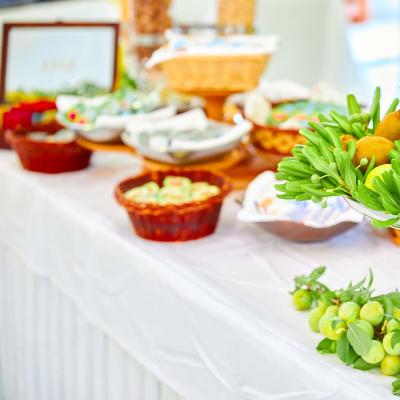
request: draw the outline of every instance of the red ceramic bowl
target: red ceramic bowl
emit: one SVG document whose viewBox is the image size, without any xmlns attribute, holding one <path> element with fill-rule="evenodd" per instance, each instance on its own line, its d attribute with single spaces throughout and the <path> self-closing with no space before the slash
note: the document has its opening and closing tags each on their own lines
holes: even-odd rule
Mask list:
<svg viewBox="0 0 400 400">
<path fill-rule="evenodd" d="M 193 170 L 189 171 L 177 170 L 149 172 L 123 181 L 116 186 L 115 196 L 119 204 L 125 208 L 137 234 L 143 238 L 151 240 L 169 242 L 194 240 L 212 234 L 215 230 L 218 221 L 223 200 L 231 190 L 231 186 L 222 175 L 203 170 Z M 221 193 L 203 201 L 192 202 L 184 204 L 163 206 L 152 204 L 140 204 L 125 199 L 124 192 L 152 181 L 162 185 L 164 177 L 171 176 L 185 176 L 195 182 L 204 181 L 217 186 L 221 189 Z"/>
<path fill-rule="evenodd" d="M 17 153 L 23 167 L 25 169 L 32 171 L 52 174 L 56 173 L 69 172 L 79 170 L 86 168 L 89 164 L 92 152 L 81 147 L 75 141 L 66 143 L 50 143 L 30 140 L 27 136 L 28 131 L 24 129 L 13 131 L 10 130 L 6 132 L 6 139 L 11 146 Z M 47 131 L 51 134 L 61 128 L 53 124 L 48 127 L 40 127 L 41 131 Z"/>
</svg>

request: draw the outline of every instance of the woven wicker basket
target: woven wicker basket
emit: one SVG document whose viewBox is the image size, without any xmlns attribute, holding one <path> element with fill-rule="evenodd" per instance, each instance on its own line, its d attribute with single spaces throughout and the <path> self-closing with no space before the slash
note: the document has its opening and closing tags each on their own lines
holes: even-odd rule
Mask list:
<svg viewBox="0 0 400 400">
<path fill-rule="evenodd" d="M 253 123 L 253 129 L 250 135 L 251 141 L 255 146 L 269 153 L 284 155 L 290 155 L 292 148 L 298 144 L 304 144 L 306 141 L 304 137 L 300 135 L 298 130 L 294 129 L 283 129 L 273 126 L 261 126 Z"/>
<path fill-rule="evenodd" d="M 188 56 L 176 58 L 162 63 L 163 70 L 167 77 L 169 85 L 173 89 L 184 92 L 193 92 L 204 93 L 223 92 L 232 93 L 246 91 L 255 88 L 259 81 L 261 75 L 270 58 L 269 54 L 263 55 L 207 56 Z"/>
</svg>

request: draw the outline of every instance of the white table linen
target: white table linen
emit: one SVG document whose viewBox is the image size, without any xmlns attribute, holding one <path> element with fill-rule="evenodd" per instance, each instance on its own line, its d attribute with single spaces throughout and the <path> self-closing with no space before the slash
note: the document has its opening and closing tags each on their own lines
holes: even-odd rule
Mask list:
<svg viewBox="0 0 400 400">
<path fill-rule="evenodd" d="M 197 241 L 177 244 L 164 244 L 145 241 L 132 234 L 126 214 L 113 199 L 113 188 L 118 181 L 139 171 L 136 159 L 119 155 L 96 155 L 92 167 L 86 171 L 52 176 L 25 172 L 20 167 L 15 155 L 2 151 L 0 155 L 0 243 L 16 255 L 6 260 L 11 266 L 18 261 L 30 273 L 47 279 L 53 287 L 73 303 L 82 318 L 106 335 L 157 378 L 188 400 L 254 400 L 391 399 L 390 379 L 375 373 L 362 372 L 346 367 L 334 357 L 320 355 L 314 350 L 320 336 L 309 331 L 306 313 L 296 312 L 291 305 L 289 295 L 294 275 L 308 272 L 319 264 L 329 265 L 325 280 L 330 286 L 339 287 L 366 274 L 370 265 L 374 270 L 377 290 L 393 290 L 400 281 L 400 271 L 397 267 L 400 250 L 387 239 L 373 233 L 368 225 L 362 225 L 331 241 L 307 245 L 286 242 L 263 231 L 258 227 L 238 222 L 236 216 L 238 208 L 232 197 L 226 202 L 216 235 Z M 39 400 L 51 399 L 45 396 Z"/>
</svg>

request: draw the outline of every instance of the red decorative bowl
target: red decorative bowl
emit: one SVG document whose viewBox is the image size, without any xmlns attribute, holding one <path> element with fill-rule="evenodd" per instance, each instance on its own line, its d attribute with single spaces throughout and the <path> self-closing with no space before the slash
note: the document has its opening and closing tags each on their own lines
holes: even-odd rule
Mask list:
<svg viewBox="0 0 400 400">
<path fill-rule="evenodd" d="M 22 165 L 24 169 L 32 171 L 52 174 L 66 172 L 74 171 L 86 168 L 89 164 L 92 152 L 79 146 L 76 141 L 64 143 L 50 143 L 31 140 L 27 136 L 30 130 L 21 129 L 14 131 L 6 131 L 6 139 L 11 146 L 17 153 Z M 41 125 L 40 130 L 53 133 L 62 127 L 52 124 L 47 127 Z"/>
<path fill-rule="evenodd" d="M 169 242 L 194 240 L 212 234 L 215 230 L 219 217 L 222 204 L 224 199 L 231 189 L 231 185 L 222 175 L 203 170 L 169 170 L 150 172 L 124 180 L 116 186 L 115 196 L 119 204 L 125 208 L 137 234 L 143 238 L 151 240 Z M 195 182 L 203 181 L 217 186 L 222 190 L 219 194 L 203 201 L 192 202 L 179 205 L 168 205 L 164 206 L 153 204 L 140 204 L 128 200 L 123 196 L 126 191 L 152 181 L 157 182 L 160 186 L 166 176 L 184 176 Z"/>
</svg>

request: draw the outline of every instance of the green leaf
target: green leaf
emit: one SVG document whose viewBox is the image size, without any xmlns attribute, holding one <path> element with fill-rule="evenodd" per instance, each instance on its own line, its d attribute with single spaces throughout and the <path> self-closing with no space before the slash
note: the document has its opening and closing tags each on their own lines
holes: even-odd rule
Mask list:
<svg viewBox="0 0 400 400">
<path fill-rule="evenodd" d="M 321 266 L 316 268 L 310 273 L 309 277 L 311 281 L 312 280 L 316 280 L 320 278 L 325 272 L 326 271 L 326 267 L 325 266 Z"/>
<path fill-rule="evenodd" d="M 365 371 L 371 370 L 371 369 L 379 367 L 380 366 L 379 362 L 378 364 L 372 364 L 368 363 L 360 357 L 354 362 L 353 367 L 353 368 Z"/>
<path fill-rule="evenodd" d="M 399 217 L 398 217 L 387 220 L 372 220 L 371 222 L 372 226 L 378 229 L 391 227 L 399 221 Z"/>
<path fill-rule="evenodd" d="M 400 378 L 396 379 L 392 384 L 392 393 L 397 396 L 400 396 Z"/>
<path fill-rule="evenodd" d="M 394 348 L 399 342 L 400 344 L 400 332 L 395 331 L 392 336 L 391 343 L 391 347 Z"/>
<path fill-rule="evenodd" d="M 346 336 L 344 336 L 338 340 L 336 344 L 336 353 L 341 360 L 347 365 L 350 365 L 354 363 L 359 357 L 354 350 L 350 344 Z"/>
<path fill-rule="evenodd" d="M 395 307 L 400 307 L 400 292 L 396 291 L 395 292 L 391 292 L 384 295 L 377 296 L 372 299 L 372 300 L 376 300 L 382 302 L 383 302 L 383 298 L 386 297 L 390 299 L 392 303 Z"/>
<path fill-rule="evenodd" d="M 322 354 L 334 354 L 336 351 L 336 342 L 333 340 L 326 338 L 325 338 L 320 342 L 319 342 L 316 348 L 319 353 Z"/>
<path fill-rule="evenodd" d="M 385 319 L 388 320 L 392 319 L 393 317 L 394 307 L 389 297 L 385 296 L 383 296 L 382 302 L 384 307 L 385 315 Z"/>
<path fill-rule="evenodd" d="M 371 339 L 366 331 L 359 327 L 355 324 L 350 324 L 347 331 L 347 338 L 352 346 L 355 352 L 360 356 L 365 356 L 369 351 L 372 343 L 372 339 Z"/>
</svg>

